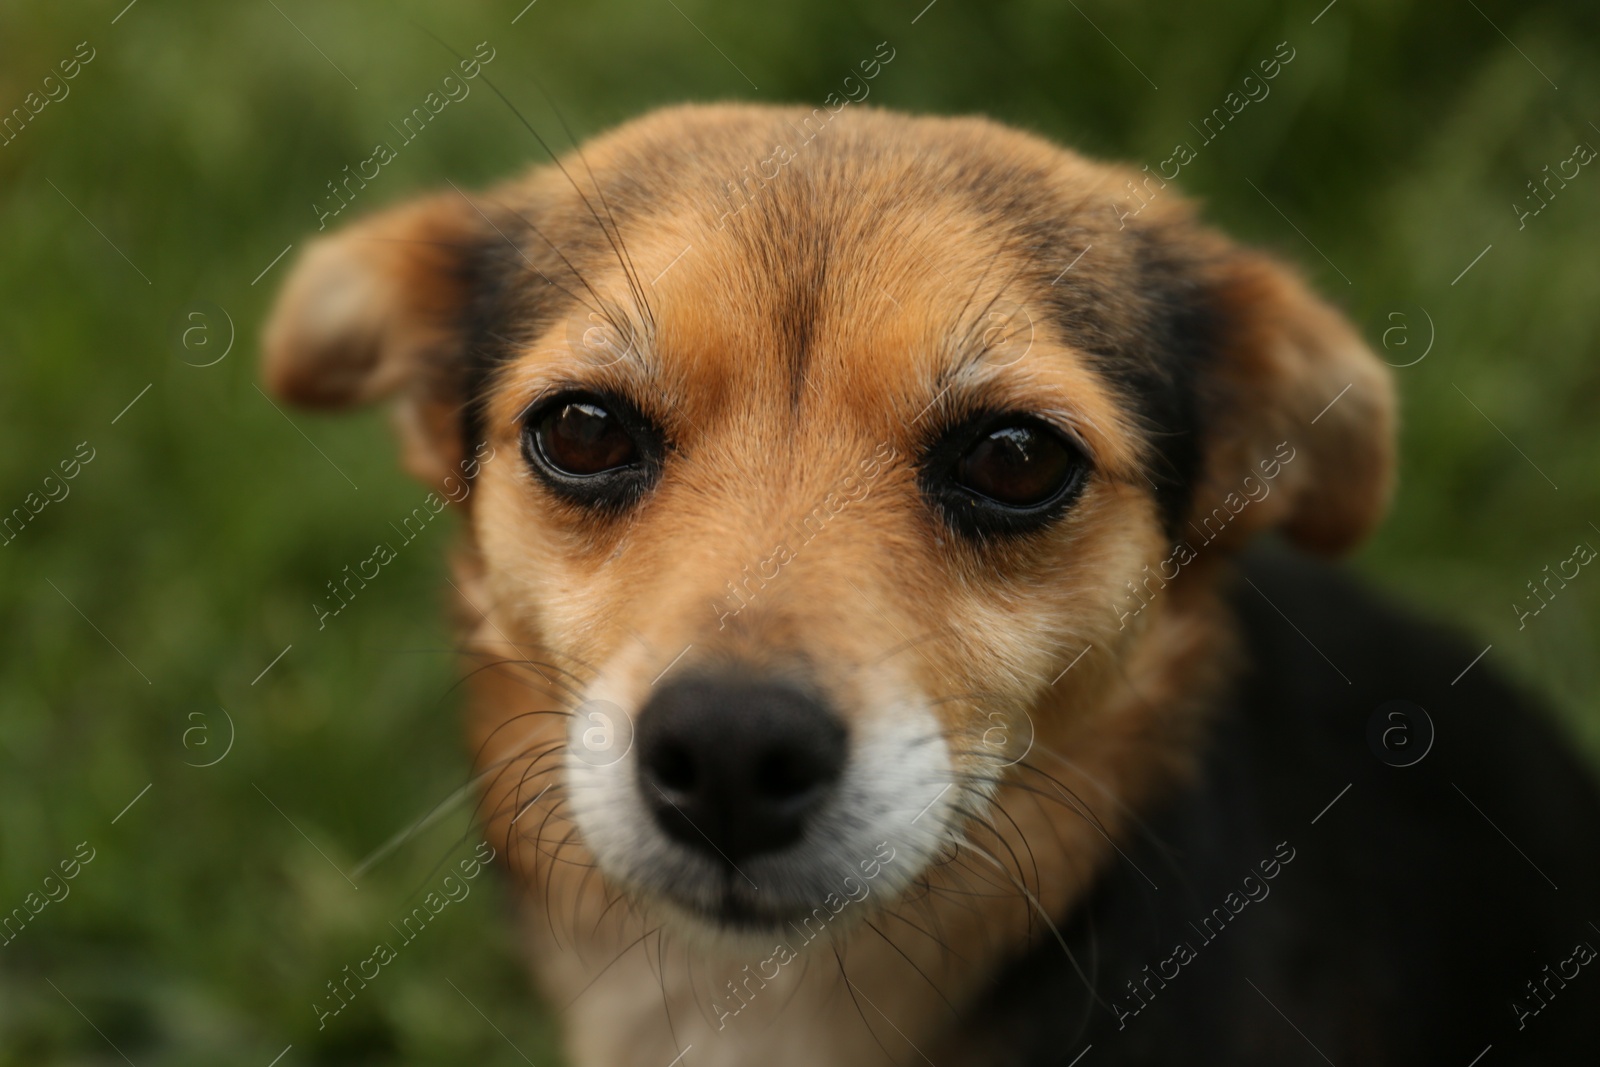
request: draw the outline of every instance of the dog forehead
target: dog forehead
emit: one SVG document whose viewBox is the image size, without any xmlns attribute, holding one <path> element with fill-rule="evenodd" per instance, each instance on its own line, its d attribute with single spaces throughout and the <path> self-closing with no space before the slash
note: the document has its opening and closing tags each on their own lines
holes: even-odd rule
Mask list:
<svg viewBox="0 0 1600 1067">
<path fill-rule="evenodd" d="M 616 305 L 636 304 L 649 322 L 654 355 L 662 361 L 694 360 L 701 367 L 742 378 L 751 375 L 799 382 L 811 370 L 865 361 L 871 369 L 944 371 L 953 358 L 1009 339 L 1006 323 L 1040 314 L 1037 251 L 956 196 L 909 196 L 890 206 L 869 203 L 843 176 L 817 178 L 801 171 L 779 177 L 732 218 L 712 204 L 681 203 L 651 218 L 638 220 L 621 235 L 622 249 L 600 268 Z M 903 353 L 910 362 L 885 369 L 890 353 Z"/>
<path fill-rule="evenodd" d="M 705 426 L 733 413 L 775 415 L 781 409 L 871 412 L 864 419 L 913 424 L 929 405 L 986 389 L 991 406 L 1081 405 L 1102 432 L 1104 449 L 1131 457 L 1140 420 L 1107 363 L 1147 358 L 1137 349 L 1149 300 L 1140 287 L 1139 259 L 1149 252 L 1101 201 L 1122 173 L 982 120 L 930 120 L 849 108 L 805 141 L 804 112 L 739 107 L 689 109 L 652 117 L 591 142 L 566 174 L 546 172 L 543 201 L 556 217 L 545 225 L 583 273 L 567 317 L 537 350 L 545 357 L 565 347 L 570 358 L 520 360 L 532 379 L 571 380 L 658 400 L 664 416 Z M 625 358 L 575 351 L 612 310 L 625 317 Z"/>
<path fill-rule="evenodd" d="M 848 377 L 861 386 L 891 378 L 907 385 L 943 374 L 963 350 L 984 342 L 980 325 L 995 309 L 1016 310 L 1020 293 L 1005 296 L 984 271 L 1004 257 L 996 235 L 953 211 L 868 217 L 868 209 L 855 203 L 814 210 L 776 197 L 740 223 L 704 231 L 646 294 L 655 317 L 654 352 L 667 372 L 684 361 L 746 387 L 797 397 L 799 389 Z M 992 272 L 995 279 L 1015 268 L 1010 262 Z"/>
<path fill-rule="evenodd" d="M 1077 241 L 1090 191 L 1112 180 L 1114 173 L 1031 137 L 979 120 L 918 119 L 859 108 L 839 112 L 747 107 L 692 107 L 661 112 L 592 142 L 561 171 L 544 174 L 563 230 L 583 234 L 574 240 L 586 274 L 602 276 L 621 302 L 678 315 L 687 334 L 732 334 L 737 355 L 758 344 L 764 356 L 803 364 L 818 338 L 848 344 L 853 332 L 891 321 L 896 308 L 947 331 L 962 326 L 962 312 L 985 313 L 1004 289 L 1005 310 L 1028 299 L 1055 259 L 1083 247 Z M 1107 244 L 1094 267 L 1102 274 L 1117 271 L 1121 257 Z"/>
</svg>

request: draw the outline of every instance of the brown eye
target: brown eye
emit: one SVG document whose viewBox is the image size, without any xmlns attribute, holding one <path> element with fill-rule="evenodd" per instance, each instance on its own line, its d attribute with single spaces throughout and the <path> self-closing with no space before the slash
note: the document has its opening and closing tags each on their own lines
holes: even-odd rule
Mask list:
<svg viewBox="0 0 1600 1067">
<path fill-rule="evenodd" d="M 572 477 L 585 477 L 597 475 L 633 464 L 639 459 L 639 449 L 633 436 L 616 415 L 599 403 L 588 400 L 571 400 L 551 405 L 537 422 L 535 434 L 539 456 L 560 474 Z"/>
<path fill-rule="evenodd" d="M 979 541 L 995 537 L 1021 536 L 1053 522 L 1071 506 L 1087 483 L 1091 469 L 1090 457 L 1071 439 L 1039 417 L 1025 413 L 992 413 L 981 414 L 950 428 L 927 448 L 919 480 L 924 494 L 946 522 L 959 533 Z"/>
<path fill-rule="evenodd" d="M 549 491 L 577 506 L 617 514 L 638 503 L 660 478 L 668 446 L 662 431 L 634 405 L 620 395 L 575 390 L 557 395 L 530 410 L 522 425 L 522 453 L 530 468 Z"/>
<path fill-rule="evenodd" d="M 1022 509 L 1036 508 L 1051 501 L 1073 480 L 1080 467 L 1079 453 L 1054 432 L 1037 423 L 1019 423 L 993 428 L 979 438 L 958 461 L 954 473 L 956 483 L 971 492 L 1007 507 Z"/>
</svg>

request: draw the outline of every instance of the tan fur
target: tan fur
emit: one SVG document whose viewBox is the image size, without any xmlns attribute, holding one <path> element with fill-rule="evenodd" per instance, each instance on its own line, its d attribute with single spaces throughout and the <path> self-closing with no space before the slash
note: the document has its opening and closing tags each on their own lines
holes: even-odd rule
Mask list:
<svg viewBox="0 0 1600 1067">
<path fill-rule="evenodd" d="M 1169 547 L 1147 476 L 1153 437 L 1082 345 L 1042 310 L 1054 293 L 1082 294 L 1101 317 L 1085 329 L 1135 332 L 1147 311 L 1135 248 L 1100 204 L 1128 175 L 980 120 L 913 119 L 858 107 L 840 116 L 753 200 L 727 218 L 718 192 L 804 113 L 717 106 L 666 110 L 599 139 L 566 163 L 594 210 L 553 167 L 467 203 L 453 193 L 379 215 L 312 246 L 290 280 L 266 335 L 266 381 L 283 396 L 328 406 L 402 392 L 411 469 L 433 482 L 462 454 L 448 370 L 462 355 L 469 284 L 454 257 L 467 246 L 522 260 L 523 331 L 488 383 L 481 428 L 494 453 L 470 498 L 470 530 L 454 567 L 474 677 L 467 731 L 485 778 L 484 821 L 525 891 L 524 926 L 544 995 L 563 1015 L 574 1064 L 661 1067 L 692 1043 L 694 1064 L 982 1062 L 982 1050 L 961 1048 L 957 1013 L 1017 950 L 1063 921 L 1139 812 L 1184 776 L 1233 652 L 1215 587 L 1230 548 L 1271 527 L 1323 551 L 1347 549 L 1375 523 L 1388 494 L 1392 403 L 1383 371 L 1341 319 L 1280 268 L 1198 227 L 1184 206 L 1157 200 L 1142 232 L 1184 263 L 1217 304 L 1226 350 L 1198 387 L 1209 414 L 1192 509 L 1208 513 L 1285 440 L 1297 451 L 1277 486 L 1127 623 L 1115 606 Z M 808 674 L 857 730 L 867 730 L 901 692 L 928 696 L 959 772 L 1000 781 L 958 780 L 930 817 L 949 821 L 945 849 L 892 901 L 874 893 L 728 1020 L 713 1002 L 771 947 L 718 934 L 595 865 L 563 790 L 568 714 L 587 695 L 636 708 L 663 674 L 725 661 Z M 1047 413 L 1091 455 L 1095 474 L 1080 500 L 1052 527 L 1019 542 L 965 543 L 932 514 L 916 483 L 926 433 L 964 405 Z M 602 521 L 552 497 L 521 460 L 519 417 L 535 399 L 572 382 L 633 396 L 673 442 L 669 472 L 630 515 Z M 965 160 L 995 168 L 1007 190 L 1091 250 L 1066 278 L 959 188 Z M 868 491 L 842 508 L 729 620 L 718 615 L 728 585 L 871 463 Z M 609 366 L 573 346 L 588 315 L 558 288 L 625 317 L 636 347 Z M 970 361 L 992 303 L 1008 309 L 1000 330 L 1028 351 L 1014 363 Z M 614 216 L 647 307 L 637 300 L 598 216 Z M 996 737 L 1023 762 L 999 772 L 983 746 Z M 1312 422 L 1347 382 L 1351 392 Z"/>
</svg>

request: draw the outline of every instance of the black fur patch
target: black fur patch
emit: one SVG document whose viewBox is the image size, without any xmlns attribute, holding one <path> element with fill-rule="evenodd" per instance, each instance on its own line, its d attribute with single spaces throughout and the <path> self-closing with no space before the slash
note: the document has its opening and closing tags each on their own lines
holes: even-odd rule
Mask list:
<svg viewBox="0 0 1600 1067">
<path fill-rule="evenodd" d="M 461 268 L 468 276 L 473 297 L 463 315 L 464 352 L 451 385 L 451 394 L 460 398 L 460 428 L 465 454 L 470 455 L 485 436 L 484 416 L 490 387 L 498 369 L 511 360 L 518 346 L 529 343 L 573 302 L 582 285 L 525 221 L 502 211 L 487 235 L 464 255 Z"/>
<path fill-rule="evenodd" d="M 994 1063 L 1031 1067 L 1068 1063 L 1091 1043 L 1093 1062 L 1106 1065 L 1276 1067 L 1286 1064 L 1445 1065 L 1464 1067 L 1492 1043 L 1495 1064 L 1542 1065 L 1583 1059 L 1600 1039 L 1600 961 L 1551 978 L 1578 945 L 1600 946 L 1600 792 L 1532 701 L 1480 664 L 1453 685 L 1478 648 L 1381 604 L 1334 568 L 1278 552 L 1248 557 L 1243 570 L 1260 590 L 1236 582 L 1231 599 L 1249 651 L 1248 669 L 1221 705 L 1200 778 L 1151 815 L 1063 931 L 1076 966 L 1049 935 L 1012 966 L 966 1018 L 978 1021 L 983 1047 L 1006 1050 Z M 1426 708 L 1437 732 L 1431 751 L 1410 767 L 1389 766 L 1371 748 L 1368 723 L 1383 705 L 1398 698 Z M 1285 624 L 1273 604 L 1294 620 L 1304 636 Z"/>
<path fill-rule="evenodd" d="M 1044 302 L 1056 326 L 1089 355 L 1096 370 L 1111 383 L 1146 429 L 1151 459 L 1147 472 L 1169 537 L 1176 538 L 1191 509 L 1194 486 L 1201 473 L 1204 422 L 1199 389 L 1206 371 L 1217 361 L 1221 318 L 1211 294 L 1204 289 L 1194 266 L 1173 257 L 1159 236 L 1131 229 L 1127 232 L 1138 274 L 1137 293 L 1103 294 L 1092 280 L 1070 285 L 1053 285 L 1045 291 Z M 1135 302 L 1138 325 L 1131 331 L 1113 328 L 1095 309 L 1096 300 L 1113 299 Z M 1071 253 L 1061 246 L 1055 256 L 1070 259 Z"/>
</svg>

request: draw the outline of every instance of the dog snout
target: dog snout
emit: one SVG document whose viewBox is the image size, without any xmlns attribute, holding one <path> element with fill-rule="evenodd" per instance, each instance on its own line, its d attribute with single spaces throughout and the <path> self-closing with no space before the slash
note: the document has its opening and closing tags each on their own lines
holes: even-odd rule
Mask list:
<svg viewBox="0 0 1600 1067">
<path fill-rule="evenodd" d="M 731 677 L 695 677 L 667 684 L 648 701 L 637 716 L 640 790 L 662 832 L 686 847 L 733 864 L 748 856 L 781 850 L 802 838 L 808 820 L 825 804 L 843 770 L 847 754 L 846 729 L 822 700 L 790 683 Z"/>
</svg>

